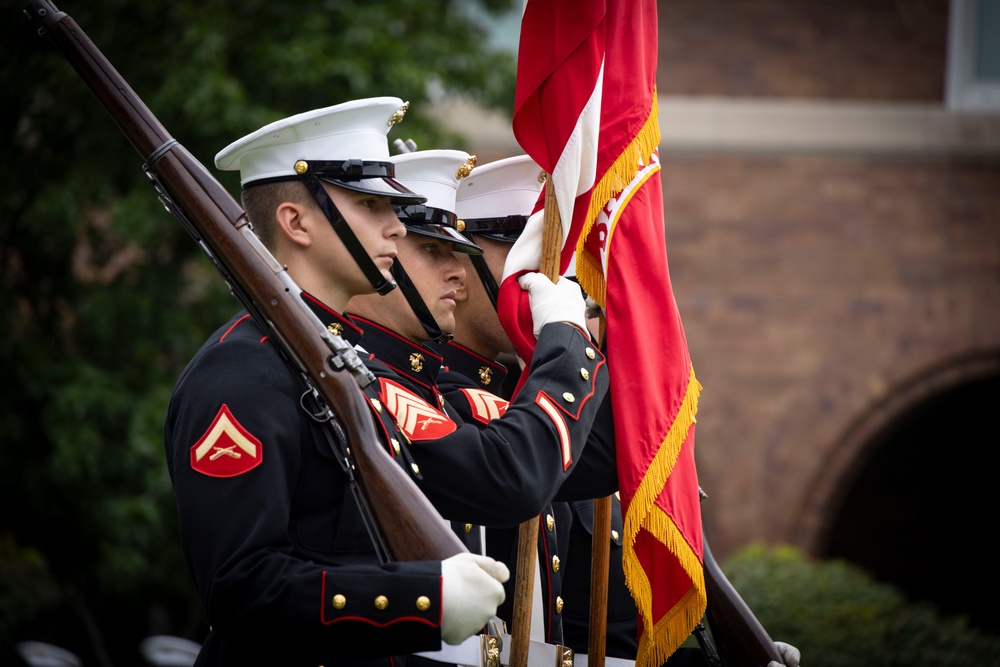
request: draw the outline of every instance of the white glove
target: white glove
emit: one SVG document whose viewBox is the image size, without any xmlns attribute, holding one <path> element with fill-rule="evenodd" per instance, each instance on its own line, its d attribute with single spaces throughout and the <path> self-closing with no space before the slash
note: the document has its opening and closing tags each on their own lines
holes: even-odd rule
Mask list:
<svg viewBox="0 0 1000 667">
<path fill-rule="evenodd" d="M 518 281 L 521 287 L 528 292 L 533 324 L 533 332 L 536 338 L 545 324 L 556 322 L 563 322 L 575 325 L 586 331 L 586 306 L 581 289 L 578 284 L 564 277 L 560 277 L 557 283 L 553 283 L 545 276 L 540 273 L 527 273 L 519 277 Z"/>
<path fill-rule="evenodd" d="M 502 583 L 509 579 L 510 574 L 506 565 L 489 557 L 468 553 L 461 553 L 442 561 L 442 611 L 441 632 L 443 641 L 449 644 L 458 644 L 482 628 L 496 613 L 497 608 L 506 599 Z"/>
<path fill-rule="evenodd" d="M 795 647 L 787 643 L 775 641 L 774 645 L 782 660 L 781 664 L 772 660 L 767 667 L 793 667 L 799 667 L 800 659 L 800 651 Z"/>
</svg>

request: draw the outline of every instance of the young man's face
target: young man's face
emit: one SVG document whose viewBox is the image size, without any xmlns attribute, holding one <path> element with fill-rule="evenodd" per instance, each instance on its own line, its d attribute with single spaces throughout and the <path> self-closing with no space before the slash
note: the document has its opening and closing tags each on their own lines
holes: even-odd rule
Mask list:
<svg viewBox="0 0 1000 667">
<path fill-rule="evenodd" d="M 406 230 L 393 210 L 387 197 L 357 192 L 331 185 L 325 185 L 333 202 L 384 278 L 391 279 L 390 269 L 398 251 L 398 241 L 405 236 Z M 333 264 L 339 275 L 351 285 L 351 295 L 372 292 L 373 288 L 339 238 L 334 232 Z"/>
<path fill-rule="evenodd" d="M 455 341 L 488 358 L 495 358 L 498 353 L 514 354 L 514 348 L 499 322 L 497 314 L 485 289 L 468 256 L 463 256 L 461 260 L 467 271 L 469 277 L 465 282 L 466 289 L 455 310 Z M 504 265 L 512 244 L 477 236 L 476 241 L 483 249 L 483 257 L 490 269 L 496 283 L 500 284 Z"/>
<path fill-rule="evenodd" d="M 441 330 L 452 334 L 455 325 L 454 312 L 457 299 L 462 290 L 466 276 L 465 269 L 453 253 L 449 242 L 411 232 L 398 242 L 398 259 Z M 400 289 L 396 289 L 383 296 L 370 294 L 354 297 L 346 311 L 360 315 L 376 322 L 413 342 L 424 343 L 429 338 Z"/>
<path fill-rule="evenodd" d="M 455 325 L 455 311 L 457 299 L 466 279 L 466 271 L 452 250 L 452 243 L 412 232 L 399 243 L 399 260 L 439 327 L 446 333 L 453 333 Z M 418 330 L 421 338 L 426 339 L 421 326 L 414 327 L 418 322 L 409 305 L 404 303 L 402 309 L 410 321 L 409 329 Z"/>
</svg>

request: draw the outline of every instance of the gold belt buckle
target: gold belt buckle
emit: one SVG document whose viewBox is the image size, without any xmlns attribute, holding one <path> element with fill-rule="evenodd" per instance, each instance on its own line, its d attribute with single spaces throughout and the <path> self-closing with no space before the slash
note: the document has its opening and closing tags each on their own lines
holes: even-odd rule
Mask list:
<svg viewBox="0 0 1000 667">
<path fill-rule="evenodd" d="M 574 654 L 572 649 L 566 646 L 560 645 L 556 645 L 556 663 L 554 667 L 573 667 L 574 659 Z"/>
<path fill-rule="evenodd" d="M 485 635 L 480 635 L 481 645 L 481 652 L 482 658 L 481 663 L 482 667 L 500 667 L 500 656 L 502 648 L 502 640 L 498 637 L 483 634 Z"/>
</svg>

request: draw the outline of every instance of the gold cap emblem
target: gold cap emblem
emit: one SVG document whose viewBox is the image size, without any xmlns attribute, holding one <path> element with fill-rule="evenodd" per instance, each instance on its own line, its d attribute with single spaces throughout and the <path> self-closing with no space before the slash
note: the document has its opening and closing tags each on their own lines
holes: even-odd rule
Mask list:
<svg viewBox="0 0 1000 667">
<path fill-rule="evenodd" d="M 484 385 L 488 385 L 492 378 L 492 369 L 487 366 L 483 366 L 479 368 L 478 373 L 481 381 Z"/>
<path fill-rule="evenodd" d="M 419 611 L 426 611 L 430 608 L 431 604 L 429 598 L 426 596 L 419 596 L 416 601 L 416 606 Z"/>
<path fill-rule="evenodd" d="M 460 219 L 456 221 L 456 229 L 458 232 L 462 232 L 466 229 L 466 224 L 464 220 Z"/>
<path fill-rule="evenodd" d="M 390 127 L 395 124 L 402 122 L 403 119 L 407 111 L 409 106 L 409 102 L 407 101 L 389 118 L 388 124 Z"/>
<path fill-rule="evenodd" d="M 374 601 L 374 605 L 378 610 L 382 610 L 386 609 L 388 605 L 388 601 L 387 597 L 383 595 L 378 595 Z"/>
<path fill-rule="evenodd" d="M 332 604 L 335 609 L 343 609 L 346 605 L 346 600 L 345 596 L 341 594 L 336 594 L 332 600 Z"/>
<path fill-rule="evenodd" d="M 460 166 L 456 173 L 456 178 L 460 180 L 470 175 L 477 162 L 477 158 L 475 155 L 471 155 L 464 164 Z"/>
<path fill-rule="evenodd" d="M 309 167 L 307 162 L 303 160 L 299 160 L 295 162 L 295 163 L 293 168 L 297 174 L 304 174 L 308 171 Z"/>
<path fill-rule="evenodd" d="M 415 372 L 419 372 L 423 369 L 424 357 L 421 353 L 414 352 L 410 354 L 409 360 L 411 369 Z"/>
</svg>

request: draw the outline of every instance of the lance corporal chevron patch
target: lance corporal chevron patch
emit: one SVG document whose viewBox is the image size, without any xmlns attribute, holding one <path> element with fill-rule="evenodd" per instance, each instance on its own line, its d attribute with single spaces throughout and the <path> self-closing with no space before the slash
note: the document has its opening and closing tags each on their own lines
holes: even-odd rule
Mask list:
<svg viewBox="0 0 1000 667">
<path fill-rule="evenodd" d="M 190 449 L 191 465 L 194 470 L 207 476 L 225 478 L 237 476 L 247 472 L 261 464 L 263 455 L 261 442 L 239 423 L 226 404 L 223 404 L 212 423 L 199 440 Z"/>
<path fill-rule="evenodd" d="M 473 417 L 479 421 L 485 424 L 494 419 L 501 417 L 507 410 L 509 406 L 509 402 L 488 391 L 471 388 L 462 388 L 461 392 L 469 402 Z"/>
<path fill-rule="evenodd" d="M 380 377 L 380 395 L 383 405 L 394 418 L 399 429 L 412 441 L 433 440 L 447 435 L 455 431 L 457 426 L 448 416 L 411 391 L 394 381 Z"/>
</svg>

